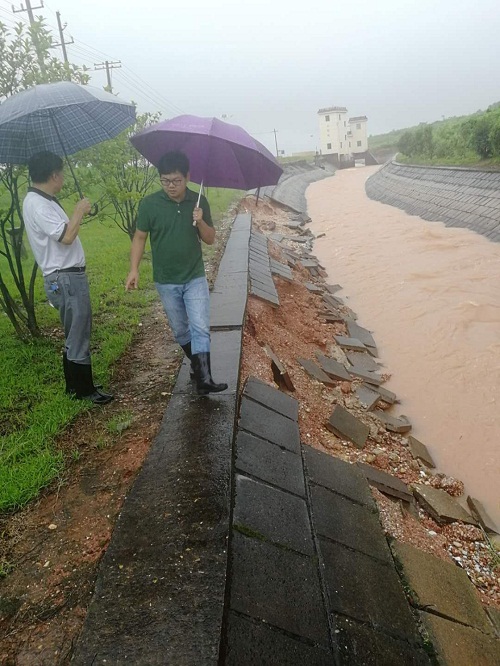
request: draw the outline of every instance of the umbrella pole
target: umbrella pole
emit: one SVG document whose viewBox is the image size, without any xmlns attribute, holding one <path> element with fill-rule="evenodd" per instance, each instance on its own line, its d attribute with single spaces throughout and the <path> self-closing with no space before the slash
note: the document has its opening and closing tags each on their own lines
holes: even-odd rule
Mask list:
<svg viewBox="0 0 500 666">
<path fill-rule="evenodd" d="M 202 179 L 200 186 L 196 207 L 198 208 L 200 204 L 201 197 L 203 188 L 203 181 Z M 193 226 L 196 226 L 196 222 L 194 220 L 193 222 Z"/>
<path fill-rule="evenodd" d="M 260 185 L 257 189 L 256 196 L 256 204 L 258 204 L 259 197 L 260 193 Z"/>
<path fill-rule="evenodd" d="M 71 163 L 69 159 L 63 143 L 60 135 L 58 127 L 53 115 L 51 113 L 51 120 L 58 138 L 65 158 L 75 183 L 76 187 L 81 199 L 85 198 L 84 197 L 83 193 L 80 186 L 78 182 Z"/>
</svg>

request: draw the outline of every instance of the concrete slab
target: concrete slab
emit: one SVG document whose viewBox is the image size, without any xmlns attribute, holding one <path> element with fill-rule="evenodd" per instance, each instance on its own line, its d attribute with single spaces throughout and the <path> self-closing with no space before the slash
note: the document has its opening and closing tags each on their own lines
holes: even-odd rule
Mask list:
<svg viewBox="0 0 500 666">
<path fill-rule="evenodd" d="M 363 448 L 369 435 L 369 427 L 345 409 L 339 405 L 336 405 L 326 425 L 329 430 L 342 439 L 347 439 L 355 444 L 359 448 Z"/>
<path fill-rule="evenodd" d="M 262 622 L 258 622 L 230 611 L 229 615 L 225 641 L 226 645 L 225 655 L 221 663 L 225 666 L 277 666 L 282 663 L 291 666 L 330 666 L 334 663 L 332 654 L 329 648 L 305 643 L 300 638 L 288 635 Z"/>
<path fill-rule="evenodd" d="M 236 280 L 229 286 L 226 282 L 210 293 L 210 323 L 211 329 L 217 328 L 238 327 L 242 326 L 245 314 L 248 288 L 248 284 L 247 273 L 240 273 L 242 280 Z"/>
<path fill-rule="evenodd" d="M 374 373 L 355 366 L 352 366 L 347 369 L 350 375 L 353 377 L 359 378 L 368 383 L 375 386 L 378 386 L 383 383 L 384 380 L 378 375 Z"/>
<path fill-rule="evenodd" d="M 306 475 L 310 482 L 327 488 L 364 506 L 372 511 L 377 512 L 375 503 L 365 478 L 356 466 L 331 455 L 324 453 L 306 445 L 302 445 L 306 470 Z"/>
<path fill-rule="evenodd" d="M 84 666 L 94 662 L 150 664 L 152 655 L 161 655 L 162 663 L 216 663 L 219 647 L 226 578 L 229 525 L 231 455 L 235 409 L 235 395 L 220 397 L 217 401 L 196 399 L 185 395 L 173 395 L 169 403 L 160 430 L 125 501 L 115 527 L 112 539 L 100 564 L 95 590 L 71 663 Z M 198 621 L 193 622 L 193 607 Z"/>
<path fill-rule="evenodd" d="M 307 282 L 303 284 L 311 293 L 320 294 L 324 293 L 324 289 L 320 286 L 313 283 Z"/>
<path fill-rule="evenodd" d="M 420 616 L 433 644 L 438 656 L 439 663 L 451 666 L 500 666 L 500 641 L 477 630 L 436 616 L 428 613 L 421 613 Z"/>
<path fill-rule="evenodd" d="M 326 284 L 325 286 L 328 291 L 332 294 L 334 294 L 338 291 L 342 290 L 343 288 L 340 284 L 330 285 Z"/>
<path fill-rule="evenodd" d="M 319 316 L 325 321 L 329 323 L 343 323 L 345 319 L 343 315 L 338 311 L 333 311 L 333 309 L 326 312 L 318 312 Z"/>
<path fill-rule="evenodd" d="M 364 344 L 360 340 L 344 336 L 333 336 L 338 345 L 344 349 L 356 351 L 368 351 Z"/>
<path fill-rule="evenodd" d="M 329 648 L 329 637 L 327 620 L 322 599 L 322 594 L 316 560 L 269 543 L 234 532 L 231 546 L 232 564 L 231 570 L 230 609 L 271 625 Z"/>
<path fill-rule="evenodd" d="M 293 420 L 298 421 L 299 404 L 297 400 L 277 389 L 254 377 L 249 377 L 244 388 L 244 395 L 261 404 Z"/>
<path fill-rule="evenodd" d="M 398 640 L 384 633 L 376 631 L 357 621 L 337 615 L 335 616 L 336 636 L 338 644 L 339 663 L 343 666 L 432 666 L 429 658 L 423 649 L 409 645 L 406 641 Z"/>
<path fill-rule="evenodd" d="M 235 465 L 236 469 L 247 474 L 284 489 L 299 496 L 304 497 L 305 493 L 304 475 L 301 456 L 241 430 L 236 437 L 236 456 Z"/>
<path fill-rule="evenodd" d="M 496 534 L 500 533 L 500 529 L 489 515 L 482 503 L 478 499 L 468 496 L 467 499 L 467 504 L 473 516 L 477 521 L 487 532 Z"/>
<path fill-rule="evenodd" d="M 377 515 L 365 507 L 323 487 L 311 483 L 311 505 L 315 529 L 318 535 L 331 539 L 386 563 L 392 563 L 392 558 Z"/>
<path fill-rule="evenodd" d="M 396 558 L 402 565 L 405 579 L 412 591 L 412 603 L 415 607 L 447 618 L 475 628 L 486 633 L 494 633 L 491 625 L 485 613 L 474 588 L 465 571 L 453 563 L 445 561 L 410 545 L 395 540 L 391 545 Z"/>
<path fill-rule="evenodd" d="M 484 609 L 490 620 L 495 631 L 497 638 L 500 638 L 500 610 L 492 606 L 484 606 Z"/>
<path fill-rule="evenodd" d="M 399 402 L 397 398 L 396 394 L 381 386 L 377 386 L 374 390 L 376 390 L 380 395 L 383 401 L 391 405 L 397 402 Z"/>
<path fill-rule="evenodd" d="M 374 360 L 372 356 L 365 352 L 356 352 L 353 351 L 345 353 L 350 363 L 357 368 L 363 369 L 367 371 L 374 372 L 380 371 L 380 365 Z"/>
<path fill-rule="evenodd" d="M 273 375 L 273 379 L 280 389 L 286 390 L 294 392 L 295 388 L 287 370 L 284 365 L 268 345 L 264 345 L 263 348 L 266 354 L 269 358 L 271 362 L 271 368 Z"/>
<path fill-rule="evenodd" d="M 390 415 L 380 410 L 374 410 L 372 413 L 378 418 L 382 421 L 386 430 L 400 434 L 404 434 L 410 431 L 412 426 L 408 420 L 402 415 L 398 418 Z"/>
<path fill-rule="evenodd" d="M 309 556 L 314 554 L 313 542 L 307 507 L 305 500 L 287 492 L 270 486 L 262 482 L 237 474 L 236 479 L 236 494 L 233 518 L 233 527 L 245 534 L 262 538 L 275 544 Z"/>
<path fill-rule="evenodd" d="M 413 503 L 413 495 L 406 484 L 398 478 L 366 463 L 358 462 L 357 466 L 365 477 L 370 485 L 375 487 L 383 493 L 410 503 Z"/>
<path fill-rule="evenodd" d="M 296 453 L 300 453 L 300 437 L 297 423 L 288 418 L 277 413 L 245 397 L 241 400 L 239 428 L 291 451 Z"/>
<path fill-rule="evenodd" d="M 373 629 L 390 632 L 392 636 L 418 644 L 419 638 L 415 623 L 398 577 L 393 566 L 383 563 L 364 554 L 320 537 L 320 550 L 324 563 L 324 574 L 331 605 L 334 611 L 364 623 Z"/>
<path fill-rule="evenodd" d="M 419 460 L 429 468 L 434 468 L 435 464 L 426 446 L 412 435 L 411 434 L 408 438 L 409 447 L 413 457 Z"/>
<path fill-rule="evenodd" d="M 328 375 L 313 361 L 309 359 L 297 358 L 297 361 L 305 370 L 312 378 L 328 386 L 335 386 L 336 382 Z"/>
<path fill-rule="evenodd" d="M 321 368 L 324 372 L 332 378 L 338 381 L 352 381 L 352 378 L 347 371 L 344 365 L 329 357 L 328 357 L 317 351 L 316 355 Z"/>
<path fill-rule="evenodd" d="M 271 304 L 272 306 L 277 307 L 280 305 L 279 298 L 261 289 L 255 285 L 250 286 L 250 293 L 254 296 Z"/>
<path fill-rule="evenodd" d="M 365 346 L 370 347 L 376 348 L 376 344 L 374 339 L 371 333 L 366 329 L 360 326 L 354 321 L 348 319 L 347 324 L 348 332 L 351 337 L 359 339 Z"/>
<path fill-rule="evenodd" d="M 446 491 L 421 484 L 414 487 L 414 494 L 417 500 L 423 507 L 438 523 L 442 524 L 459 521 L 469 524 L 477 525 L 477 521 L 452 497 Z"/>
<path fill-rule="evenodd" d="M 369 411 L 373 409 L 378 403 L 382 399 L 379 393 L 369 388 L 365 385 L 360 385 L 362 386 L 357 387 L 355 392 L 361 404 L 365 409 Z"/>
</svg>

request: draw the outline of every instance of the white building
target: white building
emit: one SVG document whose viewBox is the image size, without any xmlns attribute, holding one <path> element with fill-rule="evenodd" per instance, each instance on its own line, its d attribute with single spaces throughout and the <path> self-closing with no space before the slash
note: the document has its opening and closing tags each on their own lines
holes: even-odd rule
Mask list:
<svg viewBox="0 0 500 666">
<path fill-rule="evenodd" d="M 364 153 L 368 150 L 367 131 L 367 116 L 361 116 L 348 118 L 348 112 L 346 107 L 334 106 L 318 110 L 320 130 L 320 149 L 322 155 L 332 155 L 340 162 L 355 158 L 357 154 Z"/>
</svg>

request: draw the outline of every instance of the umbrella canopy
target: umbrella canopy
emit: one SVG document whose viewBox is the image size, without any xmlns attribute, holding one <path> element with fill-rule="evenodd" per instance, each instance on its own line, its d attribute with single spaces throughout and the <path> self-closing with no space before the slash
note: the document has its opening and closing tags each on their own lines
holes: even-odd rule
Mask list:
<svg viewBox="0 0 500 666">
<path fill-rule="evenodd" d="M 207 187 L 222 187 L 247 190 L 277 183 L 283 171 L 270 151 L 252 137 L 241 127 L 224 122 L 216 118 L 206 118 L 189 115 L 184 115 L 152 125 L 129 139 L 137 150 L 157 167 L 160 158 L 167 152 L 178 150 L 186 154 L 190 162 L 190 177 L 193 182 L 200 183 Z"/>
<path fill-rule="evenodd" d="M 37 85 L 10 97 L 0 104 L 0 163 L 9 164 L 27 164 L 32 155 L 41 151 L 50 151 L 60 156 L 66 156 L 116 136 L 135 121 L 135 109 L 134 105 L 120 101 L 110 93 L 88 86 L 83 86 L 76 83 L 64 81 L 55 83 Z"/>
</svg>

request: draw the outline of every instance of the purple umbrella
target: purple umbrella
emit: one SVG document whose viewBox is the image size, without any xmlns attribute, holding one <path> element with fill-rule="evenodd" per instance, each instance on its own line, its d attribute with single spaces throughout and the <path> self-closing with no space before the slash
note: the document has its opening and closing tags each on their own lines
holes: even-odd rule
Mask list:
<svg viewBox="0 0 500 666">
<path fill-rule="evenodd" d="M 208 187 L 220 187 L 247 190 L 276 184 L 283 171 L 270 151 L 252 137 L 241 127 L 224 122 L 216 118 L 206 118 L 189 115 L 183 115 L 153 125 L 130 138 L 131 142 L 140 153 L 156 166 L 163 155 L 168 151 L 179 150 L 186 154 L 190 162 L 190 177 L 192 181 Z"/>
</svg>

